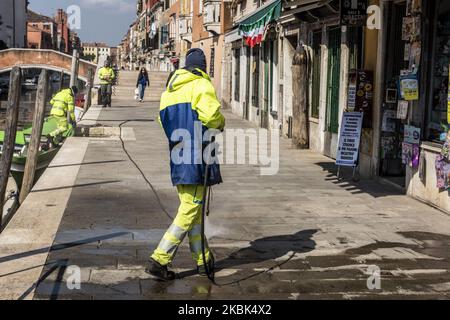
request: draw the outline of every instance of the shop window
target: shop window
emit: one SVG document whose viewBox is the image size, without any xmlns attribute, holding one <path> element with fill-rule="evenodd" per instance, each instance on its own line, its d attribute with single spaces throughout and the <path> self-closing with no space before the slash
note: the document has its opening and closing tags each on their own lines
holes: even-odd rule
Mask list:
<svg viewBox="0 0 450 320">
<path fill-rule="evenodd" d="M 311 117 L 317 118 L 319 117 L 320 95 L 320 89 L 321 67 L 321 41 L 322 31 L 321 30 L 313 32 L 312 39 L 313 62 L 312 63 L 312 89 L 311 112 Z"/>
<path fill-rule="evenodd" d="M 406 119 L 397 119 L 398 101 L 398 83 L 401 70 L 408 69 L 409 62 L 404 59 L 405 53 L 404 49 L 406 43 L 402 38 L 402 31 L 403 19 L 406 14 L 406 5 L 403 3 L 398 4 L 390 3 L 389 14 L 389 21 L 387 33 L 387 44 L 385 78 L 386 83 L 382 108 L 381 117 L 380 158 L 381 156 L 380 171 L 380 175 L 387 177 L 399 177 L 391 181 L 403 187 L 405 183 L 405 167 L 402 163 L 402 146 L 404 135 L 404 123 Z"/>
<path fill-rule="evenodd" d="M 235 48 L 233 53 L 234 55 L 234 100 L 237 102 L 241 101 L 240 100 L 240 48 L 236 49 Z"/>
<path fill-rule="evenodd" d="M 436 142 L 442 142 L 440 135 L 448 130 L 444 129 L 447 124 L 448 110 L 449 106 L 448 102 L 449 92 L 449 75 L 450 53 L 449 47 L 450 45 L 450 1 L 439 1 L 438 13 L 436 21 L 436 33 L 434 45 L 435 49 L 434 66 L 432 72 L 432 96 L 431 107 L 428 114 L 428 140 Z"/>
<path fill-rule="evenodd" d="M 213 46 L 211 49 L 210 66 L 210 70 L 209 74 L 211 78 L 214 78 L 215 70 L 215 49 Z"/>
<path fill-rule="evenodd" d="M 362 69 L 363 53 L 363 27 L 348 27 L 347 32 L 347 39 L 349 50 L 349 69 Z"/>
<path fill-rule="evenodd" d="M 329 30 L 328 53 L 328 71 L 327 88 L 328 86 L 327 95 L 327 128 L 329 132 L 338 133 L 339 125 L 339 100 L 340 78 L 340 64 L 341 52 L 340 48 L 341 44 L 341 28 L 337 27 Z"/>
<path fill-rule="evenodd" d="M 252 105 L 257 108 L 259 107 L 259 79 L 260 59 L 259 54 L 260 50 L 260 46 L 257 46 L 252 49 L 252 71 Z"/>
<path fill-rule="evenodd" d="M 276 94 L 277 90 L 275 78 L 275 74 L 277 63 L 277 51 L 278 45 L 277 41 L 271 41 L 269 44 L 269 108 L 271 112 L 277 112 L 277 104 L 275 100 L 277 96 Z"/>
</svg>

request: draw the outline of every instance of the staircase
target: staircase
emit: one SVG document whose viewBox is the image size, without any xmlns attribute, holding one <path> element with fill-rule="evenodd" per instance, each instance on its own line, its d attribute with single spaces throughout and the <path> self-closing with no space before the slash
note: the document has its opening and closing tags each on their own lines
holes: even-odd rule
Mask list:
<svg viewBox="0 0 450 320">
<path fill-rule="evenodd" d="M 119 73 L 118 85 L 114 88 L 113 99 L 118 100 L 125 100 L 134 99 L 135 92 L 138 75 L 138 71 L 128 71 L 120 70 Z M 169 74 L 168 72 L 150 71 L 149 74 L 149 78 L 150 86 L 146 88 L 145 94 L 144 101 L 159 101 L 162 93 L 165 91 L 165 87 Z"/>
</svg>

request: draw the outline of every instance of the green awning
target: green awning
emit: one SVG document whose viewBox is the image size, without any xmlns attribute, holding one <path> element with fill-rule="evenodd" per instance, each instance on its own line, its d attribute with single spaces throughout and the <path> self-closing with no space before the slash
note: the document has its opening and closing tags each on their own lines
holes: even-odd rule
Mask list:
<svg viewBox="0 0 450 320">
<path fill-rule="evenodd" d="M 266 24 L 276 20 L 280 17 L 282 8 L 281 4 L 281 0 L 276 0 L 273 2 L 266 6 L 262 7 L 252 15 L 246 18 L 239 23 L 239 30 L 242 31 L 247 32 L 254 29 L 262 24 Z"/>
</svg>

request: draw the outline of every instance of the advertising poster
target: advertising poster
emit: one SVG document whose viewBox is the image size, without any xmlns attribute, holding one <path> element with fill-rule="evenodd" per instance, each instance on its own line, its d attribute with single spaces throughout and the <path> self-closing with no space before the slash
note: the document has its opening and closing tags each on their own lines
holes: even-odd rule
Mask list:
<svg viewBox="0 0 450 320">
<path fill-rule="evenodd" d="M 349 71 L 348 101 L 347 103 L 348 111 L 364 112 L 363 128 L 372 128 L 372 116 L 373 94 L 373 72 L 365 70 L 359 70 L 353 69 Z"/>
<path fill-rule="evenodd" d="M 409 105 L 408 101 L 402 100 L 401 99 L 398 103 L 397 116 L 398 119 L 404 120 L 407 118 Z"/>
<path fill-rule="evenodd" d="M 450 66 L 449 69 L 449 80 L 448 93 L 447 110 L 447 123 L 450 124 Z"/>
<path fill-rule="evenodd" d="M 421 129 L 413 126 L 407 125 L 405 125 L 404 130 L 404 142 L 412 144 L 420 144 L 420 137 Z"/>
<path fill-rule="evenodd" d="M 400 76 L 400 90 L 401 96 L 404 100 L 411 101 L 418 100 L 419 98 L 419 83 L 418 79 L 416 75 L 408 75 L 404 76 Z"/>
<path fill-rule="evenodd" d="M 382 125 L 382 131 L 387 132 L 395 132 L 396 130 L 396 124 L 395 120 L 397 116 L 397 115 L 396 111 L 392 110 L 385 110 L 383 114 Z"/>
<path fill-rule="evenodd" d="M 418 144 L 412 144 L 403 142 L 402 145 L 402 163 L 409 166 L 413 168 L 417 168 L 419 167 L 420 157 L 420 148 Z"/>
<path fill-rule="evenodd" d="M 338 148 L 336 160 L 336 164 L 339 166 L 356 166 L 358 160 L 360 145 L 363 116 L 363 112 L 344 112 L 343 114 L 342 123 L 340 131 Z"/>
<path fill-rule="evenodd" d="M 367 0 L 340 0 L 341 16 L 341 25 L 359 25 L 361 26 L 365 24 L 367 17 Z"/>
</svg>

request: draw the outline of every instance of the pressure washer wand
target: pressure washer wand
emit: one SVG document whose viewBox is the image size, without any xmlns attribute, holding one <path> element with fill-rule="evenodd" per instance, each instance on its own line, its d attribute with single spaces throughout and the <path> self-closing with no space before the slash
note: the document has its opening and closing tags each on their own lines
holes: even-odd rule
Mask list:
<svg viewBox="0 0 450 320">
<path fill-rule="evenodd" d="M 210 194 L 211 190 L 209 184 L 209 160 L 207 164 L 206 162 L 204 181 L 204 185 L 202 207 L 201 231 L 201 239 L 202 255 L 205 271 L 209 280 L 214 284 L 216 284 L 215 280 L 215 276 L 213 270 L 210 270 L 206 260 L 206 245 L 205 226 L 206 216 L 209 216 Z M 212 137 L 211 143 L 215 143 L 215 137 Z M 213 259 L 213 255 L 210 253 L 210 259 Z M 214 265 L 214 261 L 213 262 Z"/>
</svg>

